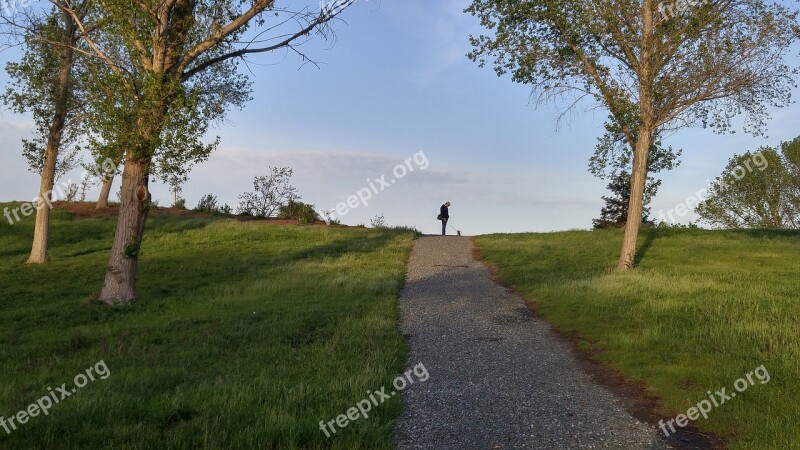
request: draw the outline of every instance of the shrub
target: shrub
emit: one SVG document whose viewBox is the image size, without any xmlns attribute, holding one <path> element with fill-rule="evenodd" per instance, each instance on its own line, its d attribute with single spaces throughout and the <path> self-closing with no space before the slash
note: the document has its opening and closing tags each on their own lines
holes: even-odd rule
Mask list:
<svg viewBox="0 0 800 450">
<path fill-rule="evenodd" d="M 334 216 L 334 210 L 326 210 L 322 212 L 324 218 L 325 223 L 330 226 L 337 225 L 341 225 L 341 220 Z"/>
<path fill-rule="evenodd" d="M 309 204 L 294 200 L 290 200 L 287 205 L 280 208 L 278 215 L 278 219 L 291 220 L 298 220 L 304 223 L 314 223 L 322 221 L 320 215 L 314 210 L 314 206 Z"/>
<path fill-rule="evenodd" d="M 373 228 L 389 228 L 389 227 L 387 223 L 383 214 L 379 214 L 381 215 L 376 215 L 372 220 L 371 218 L 370 223 Z"/>
<path fill-rule="evenodd" d="M 210 194 L 208 194 L 202 197 L 194 211 L 206 213 L 211 214 L 218 212 L 217 198 Z"/>
</svg>

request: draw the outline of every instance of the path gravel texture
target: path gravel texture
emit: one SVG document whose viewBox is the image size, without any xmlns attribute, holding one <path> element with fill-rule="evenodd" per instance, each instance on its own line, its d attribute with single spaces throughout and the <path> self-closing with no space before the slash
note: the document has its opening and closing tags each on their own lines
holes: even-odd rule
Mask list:
<svg viewBox="0 0 800 450">
<path fill-rule="evenodd" d="M 500 449 L 523 448 L 548 449 L 665 449 L 656 429 L 631 417 L 612 394 L 592 381 L 583 371 L 567 343 L 557 338 L 547 324 L 532 314 L 520 297 L 492 281 L 489 271 L 472 257 L 472 243 L 467 237 L 426 237 L 416 241 L 410 261 L 407 284 L 401 295 L 402 328 L 410 346 L 410 366 L 423 363 L 431 376 L 426 382 L 414 384 L 402 393 L 404 411 L 396 426 L 396 444 L 399 449 Z"/>
</svg>

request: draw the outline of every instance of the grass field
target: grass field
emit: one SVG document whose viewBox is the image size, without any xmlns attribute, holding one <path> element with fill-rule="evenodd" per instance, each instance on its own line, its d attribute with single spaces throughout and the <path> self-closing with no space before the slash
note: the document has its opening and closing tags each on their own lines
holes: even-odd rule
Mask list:
<svg viewBox="0 0 800 450">
<path fill-rule="evenodd" d="M 720 231 L 651 229 L 642 232 L 639 266 L 633 273 L 613 272 L 622 238 L 620 231 L 570 232 L 550 234 L 498 235 L 480 237 L 476 241 L 485 259 L 498 267 L 499 276 L 534 304 L 538 312 L 561 331 L 581 337 L 587 348 L 600 349 L 597 357 L 631 378 L 644 381 L 659 395 L 672 413 L 686 413 L 688 409 L 723 387 L 734 393 L 734 382 L 763 364 L 771 378 L 765 385 L 758 380 L 749 389 L 715 408 L 695 425 L 730 440 L 730 449 L 777 449 L 800 448 L 800 258 L 800 232 L 780 231 Z"/>
<path fill-rule="evenodd" d="M 243 223 L 231 220 L 151 214 L 142 248 L 137 287 L 140 300 L 132 307 L 110 309 L 92 301 L 102 282 L 115 222 L 113 218 L 77 218 L 64 211 L 55 210 L 51 230 L 51 261 L 43 267 L 25 266 L 32 234 L 32 218 L 13 226 L 0 221 L 0 415 L 8 418 L 55 389 L 103 360 L 110 374 L 95 380 L 51 408 L 48 416 L 40 414 L 9 434 L 0 427 L 0 449 L 147 448 L 391 448 L 391 426 L 401 407 L 398 396 L 377 408 L 370 415 L 326 440 L 318 421 L 332 419 L 365 397 L 365 392 L 387 386 L 405 366 L 406 350 L 398 328 L 397 300 L 414 234 L 400 231 Z"/>
</svg>

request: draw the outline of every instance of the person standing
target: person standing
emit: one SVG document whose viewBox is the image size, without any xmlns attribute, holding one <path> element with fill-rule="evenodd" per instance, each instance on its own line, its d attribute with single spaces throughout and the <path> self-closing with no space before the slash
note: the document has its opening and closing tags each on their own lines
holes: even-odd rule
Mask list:
<svg viewBox="0 0 800 450">
<path fill-rule="evenodd" d="M 442 235 L 445 236 L 448 222 L 450 217 L 449 214 L 449 207 L 452 205 L 449 201 L 442 205 L 440 212 L 440 216 L 442 223 Z"/>
</svg>

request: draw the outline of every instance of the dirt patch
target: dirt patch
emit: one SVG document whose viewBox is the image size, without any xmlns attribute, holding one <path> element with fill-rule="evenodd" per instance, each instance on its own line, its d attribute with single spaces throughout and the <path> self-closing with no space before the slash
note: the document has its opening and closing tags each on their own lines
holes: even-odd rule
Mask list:
<svg viewBox="0 0 800 450">
<path fill-rule="evenodd" d="M 207 218 L 216 217 L 232 219 L 242 222 L 255 223 L 267 223 L 273 225 L 294 225 L 317 226 L 329 226 L 325 223 L 307 224 L 297 220 L 285 220 L 273 218 L 257 218 L 244 216 L 226 215 L 213 216 L 209 214 L 183 209 L 159 207 L 151 210 L 149 214 L 153 216 L 173 216 L 189 218 Z M 94 202 L 55 202 L 53 206 L 55 210 L 65 211 L 80 218 L 110 218 L 117 217 L 119 212 L 119 206 L 114 205 L 103 209 L 96 209 Z M 340 225 L 336 226 L 345 227 Z"/>
<path fill-rule="evenodd" d="M 597 383 L 603 386 L 618 397 L 626 411 L 632 416 L 657 428 L 660 420 L 668 421 L 679 414 L 668 410 L 652 390 L 644 382 L 630 380 L 618 371 L 598 361 L 598 355 L 602 353 L 601 349 L 594 348 L 592 343 L 574 333 L 565 333 L 553 328 L 554 334 L 560 339 L 567 342 L 586 373 Z M 728 443 L 714 434 L 701 432 L 695 425 L 691 424 L 687 427 L 681 428 L 664 440 L 670 448 L 689 450 L 725 449 Z M 497 266 L 485 260 L 473 239 L 473 256 L 486 266 L 495 282 L 524 298 L 521 294 L 517 293 L 514 287 L 500 278 Z M 541 317 L 537 310 L 538 305 L 535 301 L 524 300 L 534 314 Z"/>
<path fill-rule="evenodd" d="M 101 218 L 116 217 L 120 209 L 116 206 L 112 206 L 102 209 L 96 209 L 95 203 L 83 202 L 55 202 L 52 209 L 56 210 L 65 211 L 80 218 Z"/>
</svg>

